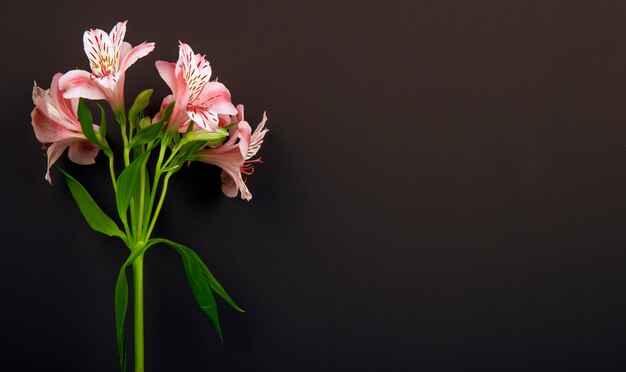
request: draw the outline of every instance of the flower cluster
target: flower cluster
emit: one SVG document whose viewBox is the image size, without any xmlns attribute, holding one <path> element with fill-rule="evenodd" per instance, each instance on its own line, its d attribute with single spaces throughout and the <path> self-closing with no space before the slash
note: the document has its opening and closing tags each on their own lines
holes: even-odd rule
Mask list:
<svg viewBox="0 0 626 372">
<path fill-rule="evenodd" d="M 244 119 L 242 105 L 235 107 L 231 100 L 231 94 L 224 84 L 210 80 L 212 72 L 211 67 L 205 56 L 195 53 L 189 45 L 181 42 L 177 62 L 156 61 L 156 67 L 161 77 L 173 92 L 163 99 L 161 109 L 150 122 L 153 126 L 162 120 L 168 106 L 172 105 L 162 133 L 177 132 L 183 137 L 179 143 L 187 143 L 186 138 L 213 138 L 206 133 L 222 133 L 226 128 L 229 138 L 225 143 L 216 144 L 209 141 L 196 148 L 193 154 L 187 152 L 185 159 L 179 158 L 179 163 L 195 160 L 215 165 L 223 169 L 222 181 L 224 194 L 230 197 L 240 194 L 243 199 L 250 200 L 252 196 L 245 184 L 244 176 L 252 173 L 254 163 L 260 161 L 252 159 L 259 149 L 268 130 L 265 127 L 266 115 L 252 134 L 250 125 Z M 116 24 L 109 34 L 99 29 L 92 29 L 85 32 L 83 38 L 84 50 L 88 58 L 91 71 L 75 70 L 55 75 L 48 90 L 43 90 L 35 83 L 33 90 L 33 100 L 35 107 L 32 113 L 32 125 L 37 138 L 47 150 L 48 166 L 45 179 L 51 182 L 50 169 L 65 149 L 69 147 L 69 159 L 78 164 L 92 164 L 102 146 L 89 140 L 83 132 L 78 117 L 78 99 L 105 100 L 109 103 L 116 117 L 125 130 L 124 80 L 126 71 L 137 61 L 154 50 L 155 44 L 145 42 L 135 47 L 124 41 L 127 21 Z M 92 124 L 97 132 L 99 126 Z"/>
<path fill-rule="evenodd" d="M 193 294 L 201 310 L 211 319 L 218 335 L 222 337 L 215 298 L 219 297 L 237 311 L 244 311 L 239 308 L 195 252 L 183 245 L 164 238 L 153 238 L 152 234 L 166 194 L 170 178 L 190 162 L 202 162 L 220 167 L 223 193 L 229 197 L 253 198 L 243 177 L 251 174 L 260 159 L 255 158 L 267 133 L 265 112 L 254 132 L 244 117 L 244 105 L 233 105 L 229 91 L 222 83 L 211 80 L 211 67 L 205 56 L 195 53 L 188 44 L 180 42 L 178 60 L 174 62 L 156 61 L 156 69 L 172 92 L 164 98 L 158 112 L 151 118 L 143 112 L 149 105 L 153 90 L 149 89 L 140 92 L 127 112 L 125 107 L 124 92 L 125 74 L 131 66 L 154 50 L 155 44 L 146 42 L 134 47 L 124 41 L 127 22 L 120 22 L 108 33 L 96 28 L 86 31 L 83 37 L 84 49 L 89 61 L 90 71 L 74 70 L 54 75 L 49 89 L 45 90 L 34 84 L 32 98 L 35 106 L 31 114 L 31 122 L 37 139 L 47 151 L 47 167 L 45 179 L 51 183 L 50 169 L 67 148 L 69 160 L 79 164 L 93 164 L 100 151 L 108 157 L 111 181 L 115 194 L 118 222 L 107 215 L 79 182 L 58 166 L 77 205 L 91 228 L 106 235 L 121 238 L 131 252 L 121 268 L 115 290 L 116 330 L 121 371 L 126 371 L 126 356 L 124 324 L 128 303 L 128 285 L 125 268 L 132 266 L 134 283 L 135 371 L 144 371 L 143 314 L 143 283 L 143 258 L 148 248 L 156 244 L 165 244 L 179 252 Z M 123 142 L 123 170 L 116 172 L 116 154 L 107 141 L 106 113 L 100 104 L 100 121 L 96 124 L 85 100 L 104 100 L 108 103 L 119 126 Z"/>
</svg>

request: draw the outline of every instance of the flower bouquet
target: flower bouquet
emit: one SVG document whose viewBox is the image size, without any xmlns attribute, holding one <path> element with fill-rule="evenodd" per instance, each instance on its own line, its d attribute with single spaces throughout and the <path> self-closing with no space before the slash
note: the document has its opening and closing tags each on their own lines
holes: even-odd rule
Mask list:
<svg viewBox="0 0 626 372">
<path fill-rule="evenodd" d="M 192 292 L 200 308 L 211 320 L 221 340 L 222 336 L 216 303 L 216 294 L 237 311 L 244 312 L 231 298 L 194 251 L 183 245 L 167 239 L 151 237 L 161 211 L 171 177 L 191 162 L 198 161 L 221 167 L 222 189 L 225 195 L 250 200 L 252 196 L 243 177 L 252 173 L 259 159 L 254 159 L 267 132 L 265 114 L 254 131 L 244 119 L 244 105 L 233 106 L 229 90 L 222 83 L 210 80 L 212 71 L 209 63 L 203 55 L 195 54 L 189 45 L 180 42 L 177 62 L 156 61 L 156 69 L 173 93 L 163 99 L 159 112 L 151 118 L 144 113 L 153 92 L 150 88 L 141 92 L 127 112 L 124 100 L 124 83 L 126 70 L 154 49 L 155 44 L 145 42 L 135 47 L 124 41 L 127 22 L 119 22 L 108 34 L 98 28 L 84 32 L 83 41 L 91 71 L 75 70 L 54 75 L 49 89 L 44 90 L 35 83 L 33 93 L 32 127 L 47 156 L 46 181 L 52 182 L 50 170 L 53 165 L 61 172 L 78 207 L 91 228 L 108 236 L 120 238 L 131 252 L 121 268 L 114 291 L 116 330 L 121 371 L 126 371 L 126 342 L 124 326 L 128 304 L 128 287 L 126 269 L 132 266 L 134 306 L 134 371 L 144 371 L 143 292 L 143 258 L 148 248 L 159 243 L 167 244 L 180 254 Z M 103 212 L 85 188 L 66 171 L 55 164 L 66 148 L 71 162 L 92 165 L 101 150 L 108 159 L 111 182 L 114 190 L 119 223 Z M 99 123 L 94 122 L 92 112 L 84 100 L 104 100 L 108 103 L 119 126 L 124 148 L 119 155 L 108 144 L 105 109 L 99 104 Z M 124 169 L 117 169 L 115 156 L 123 158 Z"/>
</svg>

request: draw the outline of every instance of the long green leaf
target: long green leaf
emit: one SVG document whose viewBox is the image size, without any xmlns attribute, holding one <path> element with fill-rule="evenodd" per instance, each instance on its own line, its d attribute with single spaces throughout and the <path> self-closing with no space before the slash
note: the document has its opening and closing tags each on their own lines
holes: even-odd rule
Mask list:
<svg viewBox="0 0 626 372">
<path fill-rule="evenodd" d="M 130 204 L 132 198 L 135 193 L 139 180 L 139 175 L 145 159 L 149 156 L 150 150 L 148 150 L 133 160 L 131 164 L 122 171 L 118 178 L 117 183 L 116 199 L 118 214 L 123 221 L 127 221 L 126 213 Z"/>
<path fill-rule="evenodd" d="M 100 138 L 102 138 L 102 140 L 105 140 L 107 127 L 106 126 L 106 115 L 103 107 L 99 104 L 97 104 L 100 110 L 101 116 L 99 132 Z"/>
<path fill-rule="evenodd" d="M 78 113 L 78 118 L 81 125 L 81 129 L 86 138 L 93 143 L 99 146 L 99 141 L 95 132 L 93 128 L 93 121 L 91 112 L 85 103 L 83 98 L 80 98 L 79 101 L 77 113 Z"/>
<path fill-rule="evenodd" d="M 126 276 L 126 264 L 120 270 L 115 288 L 115 308 L 116 330 L 116 334 L 120 364 L 120 371 L 125 372 L 126 370 L 126 338 L 124 330 L 124 323 L 125 321 L 128 303 L 128 284 Z"/>
<path fill-rule="evenodd" d="M 211 273 L 206 266 L 193 250 L 181 244 L 165 239 L 158 238 L 151 240 L 151 244 L 164 243 L 172 247 L 180 254 L 188 279 L 193 294 L 202 311 L 211 319 L 221 340 L 223 340 L 215 299 L 211 292 L 215 292 L 218 295 L 237 311 L 244 312 L 231 298 Z"/>
<path fill-rule="evenodd" d="M 65 177 L 66 182 L 71 193 L 85 219 L 91 228 L 94 230 L 109 236 L 115 236 L 120 238 L 126 242 L 126 235 L 121 231 L 113 220 L 102 211 L 87 191 L 80 183 L 61 168 L 58 165 L 57 167 Z"/>
<path fill-rule="evenodd" d="M 209 270 L 198 255 L 191 249 L 181 244 L 171 241 L 164 239 L 153 239 L 156 241 L 160 241 L 164 243 L 168 244 L 173 247 L 179 251 L 183 251 L 193 259 L 198 265 L 202 270 L 203 274 L 209 282 L 211 289 L 230 305 L 234 309 L 240 312 L 246 312 L 238 306 L 226 292 L 222 286 Z"/>
<path fill-rule="evenodd" d="M 174 108 L 176 102 L 174 101 L 167 105 L 163 113 L 162 117 L 160 121 L 162 124 L 166 122 L 169 118 Z"/>
</svg>

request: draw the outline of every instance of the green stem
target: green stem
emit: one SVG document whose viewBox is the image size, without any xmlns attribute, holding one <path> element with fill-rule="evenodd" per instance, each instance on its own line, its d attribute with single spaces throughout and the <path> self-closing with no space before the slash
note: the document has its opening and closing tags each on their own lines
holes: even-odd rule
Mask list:
<svg viewBox="0 0 626 372">
<path fill-rule="evenodd" d="M 145 208 L 145 203 L 146 195 L 145 197 L 146 176 L 147 168 L 146 170 L 147 162 L 149 157 L 146 158 L 141 165 L 140 174 L 139 195 L 139 199 L 137 209 L 138 216 L 137 220 L 136 229 L 137 239 L 142 240 L 141 236 L 144 231 L 144 218 L 149 219 L 149 214 L 144 216 Z"/>
<path fill-rule="evenodd" d="M 133 271 L 134 303 L 134 344 L 135 350 L 134 354 L 135 368 L 135 372 L 144 372 L 144 323 L 143 274 L 143 261 L 144 255 L 142 254 L 136 258 L 132 265 Z"/>
<path fill-rule="evenodd" d="M 165 163 L 165 167 L 167 168 L 172 160 L 173 160 L 175 155 L 177 154 L 181 147 L 182 146 L 175 146 L 170 155 Z"/>
<path fill-rule="evenodd" d="M 123 140 L 124 146 L 124 158 L 125 166 L 128 166 L 130 163 L 130 148 L 128 148 L 129 141 L 127 131 L 126 129 L 127 127 L 126 115 L 124 111 L 117 113 L 116 112 L 115 116 L 121 128 L 121 132 Z M 131 135 L 132 137 L 132 132 Z"/>
<path fill-rule="evenodd" d="M 150 194 L 150 200 L 148 205 L 148 209 L 146 215 L 146 219 L 149 220 L 151 215 L 158 190 L 158 185 L 162 171 L 162 165 L 167 147 L 167 146 L 162 143 L 161 144 L 159 155 L 155 168 L 154 177 Z M 143 230 L 144 236 L 147 230 L 148 226 L 146 223 Z"/>
<path fill-rule="evenodd" d="M 170 177 L 172 176 L 173 172 L 169 172 L 165 175 L 162 187 L 160 198 L 158 204 L 151 221 L 145 236 L 146 241 L 148 241 L 153 229 L 163 204 L 167 190 L 168 185 Z"/>
<path fill-rule="evenodd" d="M 117 185 L 115 172 L 114 161 L 114 156 L 112 152 L 109 153 L 111 154 L 107 154 L 107 155 L 109 159 L 109 165 L 110 175 L 114 191 L 117 191 Z"/>
<path fill-rule="evenodd" d="M 144 205 L 145 201 L 145 180 L 145 167 L 142 163 L 142 168 L 140 171 L 140 183 L 138 213 L 137 227 L 136 225 L 137 239 L 141 241 L 141 234 L 143 230 Z"/>
</svg>

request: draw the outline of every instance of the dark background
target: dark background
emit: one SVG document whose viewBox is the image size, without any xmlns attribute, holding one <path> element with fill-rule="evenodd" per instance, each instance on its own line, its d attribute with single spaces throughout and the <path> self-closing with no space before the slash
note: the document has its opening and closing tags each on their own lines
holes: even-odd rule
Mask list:
<svg viewBox="0 0 626 372">
<path fill-rule="evenodd" d="M 44 181 L 45 163 L 30 126 L 32 80 L 47 88 L 54 73 L 89 66 L 82 48 L 82 32 L 90 27 L 108 30 L 119 20 L 129 19 L 126 40 L 135 45 L 145 40 L 157 42 L 156 50 L 127 71 L 127 103 L 143 88 L 154 87 L 159 98 L 169 92 L 154 68 L 155 59 L 176 61 L 178 39 L 187 42 L 198 52 L 207 54 L 215 75 L 231 89 L 234 102 L 246 104 L 246 118 L 255 125 L 266 108 L 270 132 L 261 152 L 264 162 L 247 182 L 254 196 L 250 203 L 221 196 L 218 170 L 198 163 L 175 176 L 156 234 L 192 246 L 247 313 L 240 314 L 219 303 L 225 343 L 221 346 L 208 319 L 196 307 L 177 253 L 164 246 L 152 247 L 145 258 L 147 371 L 621 371 L 626 369 L 626 196 L 626 3 L 622 1 L 479 1 L 332 2 L 324 1 L 141 2 L 29 1 L 3 5 L 1 74 L 2 142 L 0 285 L 0 369 L 8 371 L 117 371 L 112 288 L 127 253 L 122 243 L 89 230 L 56 170 L 52 187 Z M 104 155 L 99 155 L 97 166 L 84 167 L 61 161 L 112 215 L 114 210 Z"/>
</svg>

